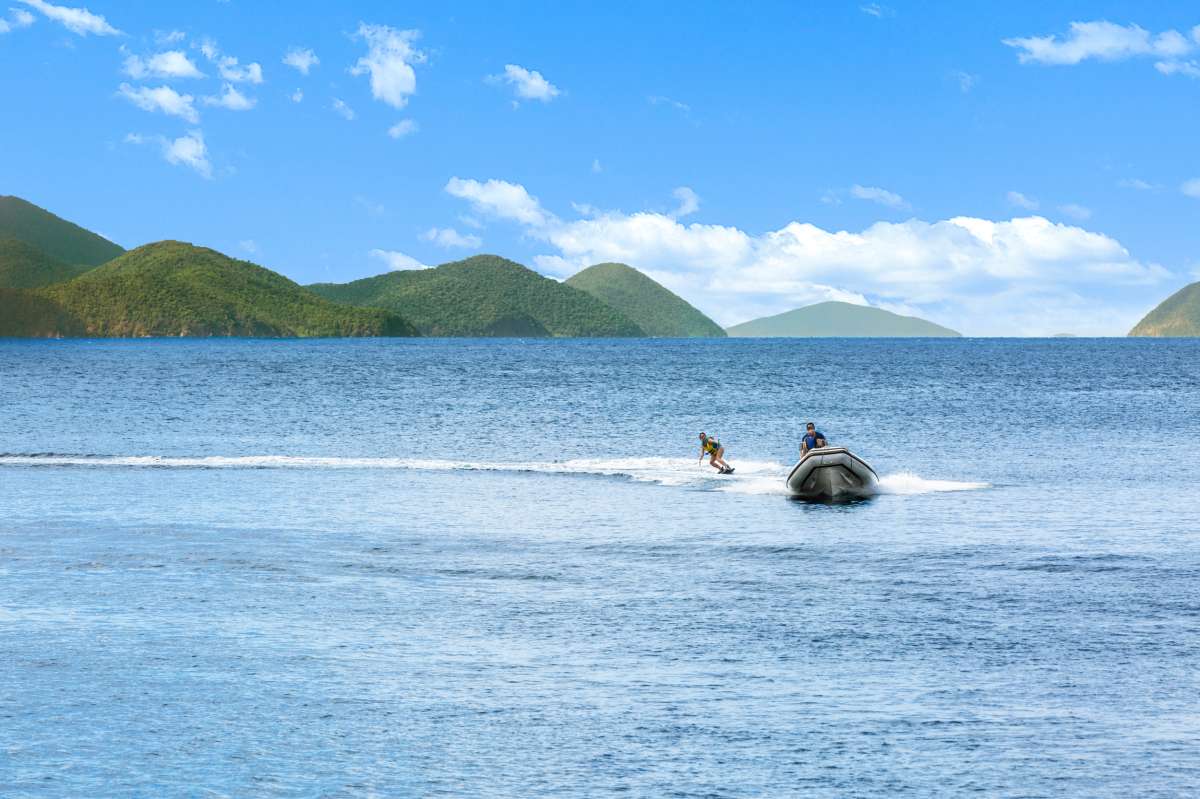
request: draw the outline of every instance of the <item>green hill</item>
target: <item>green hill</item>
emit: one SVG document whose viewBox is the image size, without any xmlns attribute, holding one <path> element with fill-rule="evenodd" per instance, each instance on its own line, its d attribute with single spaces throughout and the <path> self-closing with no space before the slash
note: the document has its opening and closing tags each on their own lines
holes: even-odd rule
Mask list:
<svg viewBox="0 0 1200 799">
<path fill-rule="evenodd" d="M 86 266 L 97 266 L 118 256 L 124 252 L 123 248 L 94 233 L 65 220 L 20 198 L 12 196 L 0 196 L 0 238 L 13 238 L 32 245 L 53 259 L 66 264 Z"/>
<path fill-rule="evenodd" d="M 422 334 L 434 336 L 609 337 L 645 335 L 643 331 L 629 319 L 587 293 L 545 277 L 517 263 L 492 255 L 482 255 L 428 269 L 396 271 L 344 284 L 318 284 L 307 287 L 325 298 L 353 305 L 382 308 L 396 312 L 412 322 Z"/>
<path fill-rule="evenodd" d="M 1169 297 L 1146 315 L 1130 332 L 1129 336 L 1150 337 L 1200 337 L 1200 281 L 1185 287 Z"/>
<path fill-rule="evenodd" d="M 344 307 L 312 294 L 281 275 L 251 263 L 231 259 L 213 250 L 169 240 L 140 247 L 72 280 L 39 289 L 5 292 L 0 308 L 12 316 L 5 324 L 6 335 L 125 337 L 164 336 L 240 336 L 293 337 L 414 335 L 413 327 L 388 311 Z"/>
<path fill-rule="evenodd" d="M 958 332 L 915 317 L 904 316 L 880 309 L 841 302 L 831 301 L 804 307 L 773 316 L 761 318 L 728 328 L 728 335 L 736 337 L 959 337 Z"/>
<path fill-rule="evenodd" d="M 636 269 L 622 263 L 604 263 L 588 267 L 565 281 L 566 285 L 586 292 L 610 306 L 638 325 L 648 335 L 654 337 L 722 337 L 726 335 L 722 328 L 680 297 Z"/>
<path fill-rule="evenodd" d="M 82 336 L 85 332 L 82 325 L 56 302 L 33 290 L 4 288 L 0 286 L 0 337 L 46 338 Z"/>
<path fill-rule="evenodd" d="M 50 257 L 34 246 L 18 239 L 6 238 L 0 240 L 0 288 L 34 288 L 64 281 L 75 277 L 93 267 L 68 265 Z"/>
</svg>

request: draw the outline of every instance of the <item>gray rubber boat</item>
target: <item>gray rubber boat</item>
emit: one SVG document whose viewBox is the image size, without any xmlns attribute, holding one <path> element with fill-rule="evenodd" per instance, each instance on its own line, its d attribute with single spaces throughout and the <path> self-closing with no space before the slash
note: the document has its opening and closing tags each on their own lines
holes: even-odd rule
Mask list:
<svg viewBox="0 0 1200 799">
<path fill-rule="evenodd" d="M 787 488 L 793 496 L 805 499 L 830 500 L 864 498 L 876 494 L 878 490 L 878 476 L 868 463 L 844 448 L 836 447 L 825 447 L 811 450 L 794 466 L 786 480 Z"/>
</svg>

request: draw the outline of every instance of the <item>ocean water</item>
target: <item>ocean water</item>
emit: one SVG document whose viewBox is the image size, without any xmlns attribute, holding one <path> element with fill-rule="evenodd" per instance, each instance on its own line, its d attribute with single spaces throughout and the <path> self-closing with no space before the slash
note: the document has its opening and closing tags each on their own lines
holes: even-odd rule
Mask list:
<svg viewBox="0 0 1200 799">
<path fill-rule="evenodd" d="M 638 797 L 849 796 L 1176 797 L 1200 793 L 1200 350 L 1195 342 L 1138 340 L 722 341 L 369 341 L 0 341 L 0 796 L 393 796 Z M 875 466 L 885 491 L 868 502 L 828 506 L 790 501 L 781 485 L 807 420 Z M 719 435 L 738 473 L 723 477 L 697 462 L 699 429 Z"/>
</svg>

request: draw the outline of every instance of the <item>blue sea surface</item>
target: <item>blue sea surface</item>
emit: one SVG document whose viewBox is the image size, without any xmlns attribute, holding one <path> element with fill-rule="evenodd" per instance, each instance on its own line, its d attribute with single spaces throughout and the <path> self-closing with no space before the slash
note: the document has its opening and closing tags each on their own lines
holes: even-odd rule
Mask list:
<svg viewBox="0 0 1200 799">
<path fill-rule="evenodd" d="M 530 341 L 501 340 L 155 341 L 0 342 L 0 796 L 942 797 L 1176 797 L 1200 794 L 1200 345 L 1191 340 L 872 340 Z M 791 501 L 782 486 L 806 420 L 878 470 L 884 493 L 866 502 L 828 506 Z M 726 477 L 697 462 L 699 430 L 719 435 L 737 472 Z"/>
</svg>

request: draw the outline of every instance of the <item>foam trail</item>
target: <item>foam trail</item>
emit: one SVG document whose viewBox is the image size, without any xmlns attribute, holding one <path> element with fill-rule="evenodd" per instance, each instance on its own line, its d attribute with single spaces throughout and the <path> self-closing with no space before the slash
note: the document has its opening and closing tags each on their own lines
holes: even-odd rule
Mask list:
<svg viewBox="0 0 1200 799">
<path fill-rule="evenodd" d="M 990 487 L 989 483 L 960 481 L 927 479 L 910 472 L 901 472 L 880 477 L 880 492 L 885 494 L 902 495 L 911 495 L 943 492 L 966 491 L 984 489 Z"/>
<path fill-rule="evenodd" d="M 111 456 L 56 454 L 0 454 L 0 467 L 45 467 L 199 469 L 337 469 L 434 471 L 476 471 L 621 477 L 640 482 L 754 495 L 787 495 L 784 480 L 788 466 L 778 462 L 737 460 L 735 474 L 723 476 L 691 459 L 655 457 L 608 459 L 589 458 L 558 461 L 501 462 L 433 459 L 385 458 L 360 458 L 272 455 L 230 456 Z M 986 483 L 926 479 L 907 471 L 881 477 L 880 489 L 883 494 L 908 495 L 988 488 Z"/>
<path fill-rule="evenodd" d="M 267 455 L 243 456 L 114 456 L 51 454 L 0 454 L 0 467 L 158 468 L 163 469 L 356 469 L 379 470 L 528 472 L 551 474 L 611 476 L 664 485 L 705 487 L 731 478 L 721 476 L 709 467 L 690 459 L 666 458 L 577 459 L 558 461 L 505 462 L 399 458 L 357 458 Z M 784 468 L 781 463 L 742 461 L 737 464 L 739 474 L 766 475 L 777 481 Z"/>
</svg>

